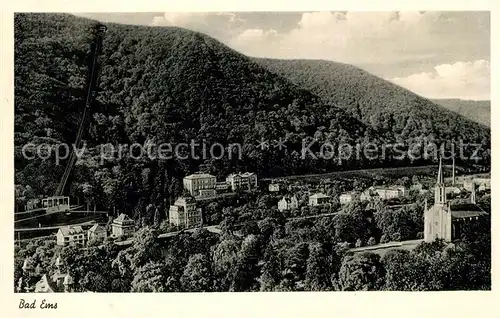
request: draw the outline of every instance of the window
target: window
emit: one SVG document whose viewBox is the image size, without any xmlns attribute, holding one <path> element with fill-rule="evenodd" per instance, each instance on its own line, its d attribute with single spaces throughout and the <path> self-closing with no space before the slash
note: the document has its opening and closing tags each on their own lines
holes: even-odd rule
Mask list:
<svg viewBox="0 0 500 318">
<path fill-rule="evenodd" d="M 48 207 L 52 207 L 53 205 L 53 201 L 54 200 L 50 199 L 48 201 Z"/>
</svg>

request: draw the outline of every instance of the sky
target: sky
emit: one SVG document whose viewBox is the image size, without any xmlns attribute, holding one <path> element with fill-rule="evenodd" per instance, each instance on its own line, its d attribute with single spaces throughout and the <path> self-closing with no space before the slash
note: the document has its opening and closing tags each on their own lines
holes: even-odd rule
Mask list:
<svg viewBox="0 0 500 318">
<path fill-rule="evenodd" d="M 456 98 L 474 100 L 490 100 L 490 12 L 459 11 L 381 12 L 323 12 L 240 12 L 194 13 L 152 12 L 144 13 L 77 13 L 79 15 L 107 22 L 156 26 L 177 26 L 207 34 L 236 50 L 249 56 L 288 59 L 321 59 L 352 64 L 428 98 Z"/>
</svg>

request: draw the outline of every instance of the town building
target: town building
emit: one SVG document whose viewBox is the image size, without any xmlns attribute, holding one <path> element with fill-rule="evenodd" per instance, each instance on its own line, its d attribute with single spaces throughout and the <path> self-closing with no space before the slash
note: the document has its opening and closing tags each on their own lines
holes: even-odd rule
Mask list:
<svg viewBox="0 0 500 318">
<path fill-rule="evenodd" d="M 403 197 L 406 195 L 406 188 L 403 186 L 392 186 L 390 187 L 375 187 L 374 190 L 382 200 L 388 200 Z"/>
<path fill-rule="evenodd" d="M 98 224 L 94 224 L 87 232 L 87 239 L 88 241 L 93 240 L 98 240 L 98 241 L 106 239 L 107 235 L 107 231 L 105 227 Z"/>
<path fill-rule="evenodd" d="M 56 260 L 55 264 L 56 272 L 51 276 L 44 274 L 41 278 L 35 285 L 34 292 L 37 293 L 46 293 L 65 292 L 69 292 L 73 291 L 73 287 L 74 283 L 73 277 L 68 273 L 64 273 L 63 267 L 64 265 L 59 255 Z M 22 290 L 22 279 L 18 286 L 18 291 Z"/>
<path fill-rule="evenodd" d="M 269 192 L 278 192 L 280 191 L 280 187 L 279 184 L 275 183 L 271 183 L 268 188 Z"/>
<path fill-rule="evenodd" d="M 85 233 L 81 226 L 62 226 L 58 231 L 56 235 L 57 245 L 63 246 L 67 246 L 71 244 L 74 244 L 78 246 L 84 246 L 86 237 Z"/>
<path fill-rule="evenodd" d="M 329 196 L 322 193 L 316 193 L 316 194 L 309 196 L 309 206 L 318 206 L 323 205 L 329 203 L 330 196 L 329 198 Z"/>
<path fill-rule="evenodd" d="M 219 193 L 228 192 L 230 189 L 230 185 L 224 181 L 222 182 L 216 182 L 216 192 Z"/>
<path fill-rule="evenodd" d="M 202 213 L 201 208 L 197 208 L 196 201 L 193 197 L 188 196 L 184 196 L 178 198 L 173 205 L 170 206 L 168 218 L 170 224 L 183 228 L 189 228 L 198 227 L 202 225 Z"/>
<path fill-rule="evenodd" d="M 288 210 L 297 209 L 299 205 L 298 202 L 296 195 L 289 197 L 288 196 L 284 196 L 278 203 L 278 210 L 283 211 Z"/>
<path fill-rule="evenodd" d="M 339 196 L 339 200 L 340 204 L 347 204 L 356 200 L 360 199 L 360 195 L 359 192 L 353 191 L 345 193 L 344 193 Z"/>
<path fill-rule="evenodd" d="M 125 236 L 125 237 L 133 235 L 135 231 L 135 228 L 134 221 L 125 214 L 121 213 L 116 219 L 114 219 L 111 225 L 112 229 L 112 236 L 114 237 L 118 237 Z"/>
<path fill-rule="evenodd" d="M 475 186 L 473 189 L 470 202 L 466 203 L 458 201 L 448 201 L 446 194 L 446 187 L 444 183 L 441 160 L 440 159 L 437 181 L 434 190 L 435 194 L 434 205 L 429 208 L 425 207 L 424 218 L 424 241 L 431 242 L 437 239 L 442 239 L 448 242 L 460 237 L 464 225 L 470 222 L 473 222 L 479 218 L 488 214 L 476 204 Z"/>
<path fill-rule="evenodd" d="M 190 175 L 183 178 L 183 186 L 192 196 L 197 197 L 203 197 L 203 198 L 216 196 L 216 192 L 217 182 L 216 177 L 210 174 L 206 173 L 197 173 Z"/>
<path fill-rule="evenodd" d="M 360 196 L 360 201 L 375 201 L 380 199 L 380 198 L 376 192 L 374 192 L 372 188 L 371 188 L 362 192 Z"/>
<path fill-rule="evenodd" d="M 232 191 L 241 190 L 249 190 L 257 187 L 257 175 L 254 173 L 247 172 L 243 173 L 239 173 L 231 174 L 226 178 L 226 182 L 231 186 Z"/>
</svg>

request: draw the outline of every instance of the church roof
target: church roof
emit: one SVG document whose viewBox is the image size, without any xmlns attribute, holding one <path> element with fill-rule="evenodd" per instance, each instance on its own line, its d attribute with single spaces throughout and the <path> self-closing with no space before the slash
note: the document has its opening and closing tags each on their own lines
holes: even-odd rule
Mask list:
<svg viewBox="0 0 500 318">
<path fill-rule="evenodd" d="M 487 212 L 486 212 L 477 205 L 472 203 L 454 203 L 450 204 L 450 209 L 453 218 L 463 218 L 476 217 L 480 216 L 487 215 Z"/>
</svg>

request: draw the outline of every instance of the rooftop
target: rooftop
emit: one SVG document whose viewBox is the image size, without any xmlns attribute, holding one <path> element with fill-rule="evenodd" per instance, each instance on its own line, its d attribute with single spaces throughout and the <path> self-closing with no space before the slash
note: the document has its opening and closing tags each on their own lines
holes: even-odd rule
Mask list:
<svg viewBox="0 0 500 318">
<path fill-rule="evenodd" d="M 452 215 L 452 217 L 456 219 L 461 218 L 477 217 L 489 214 L 486 212 L 477 205 L 472 203 L 452 203 L 451 205 L 450 203 L 450 208 Z"/>
<path fill-rule="evenodd" d="M 188 180 L 197 179 L 213 178 L 217 178 L 215 176 L 207 173 L 196 173 L 187 176 L 183 178 L 186 179 L 190 179 Z"/>
<path fill-rule="evenodd" d="M 317 193 L 313 195 L 308 198 L 329 198 L 329 196 L 322 193 Z"/>
<path fill-rule="evenodd" d="M 113 222 L 123 223 L 124 222 L 134 222 L 125 214 L 123 213 L 119 215 Z"/>
<path fill-rule="evenodd" d="M 63 236 L 73 235 L 80 234 L 84 232 L 81 226 L 66 226 L 62 227 L 58 230 L 62 232 Z"/>
<path fill-rule="evenodd" d="M 105 231 L 105 228 L 102 226 L 98 224 L 95 224 L 87 231 L 92 232 L 101 232 Z"/>
</svg>

